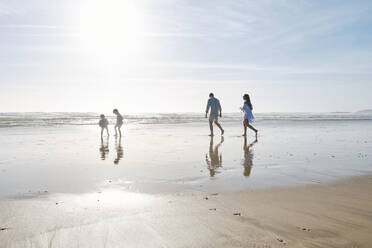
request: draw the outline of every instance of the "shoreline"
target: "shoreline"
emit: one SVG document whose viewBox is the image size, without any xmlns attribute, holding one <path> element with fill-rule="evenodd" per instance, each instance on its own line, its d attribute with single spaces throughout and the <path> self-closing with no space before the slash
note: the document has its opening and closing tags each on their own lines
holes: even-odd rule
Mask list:
<svg viewBox="0 0 372 248">
<path fill-rule="evenodd" d="M 261 189 L 250 189 L 233 192 L 221 192 L 207 193 L 198 191 L 170 194 L 149 195 L 117 191 L 78 195 L 54 195 L 29 199 L 1 199 L 0 228 L 4 228 L 0 233 L 0 247 L 123 247 L 206 247 L 370 247 L 372 243 L 372 193 L 372 175 L 354 177 L 331 183 L 296 187 Z"/>
</svg>

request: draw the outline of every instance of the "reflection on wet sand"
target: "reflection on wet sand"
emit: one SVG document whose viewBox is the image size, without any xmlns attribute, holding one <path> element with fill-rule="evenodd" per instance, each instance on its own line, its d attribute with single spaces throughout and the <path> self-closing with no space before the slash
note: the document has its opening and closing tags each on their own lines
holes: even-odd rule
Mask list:
<svg viewBox="0 0 372 248">
<path fill-rule="evenodd" d="M 121 135 L 118 139 L 116 136 L 115 140 L 115 144 L 116 154 L 117 155 L 114 161 L 114 164 L 119 164 L 120 160 L 121 160 L 122 157 L 123 159 L 123 149 L 121 145 Z"/>
<path fill-rule="evenodd" d="M 206 159 L 207 167 L 210 172 L 210 177 L 214 177 L 214 176 L 217 172 L 216 170 L 221 167 L 222 167 L 222 155 L 221 153 L 220 155 L 218 150 L 221 145 L 224 141 L 224 139 L 222 135 L 221 137 L 221 141 L 217 145 L 213 147 L 213 136 L 211 136 L 210 139 L 209 154 L 209 158 L 208 156 L 208 152 L 206 155 Z"/>
<path fill-rule="evenodd" d="M 102 160 L 105 160 L 108 155 L 109 151 L 109 147 L 108 143 L 109 139 L 107 136 L 104 142 L 104 140 L 101 136 L 101 144 L 99 149 L 100 153 L 100 156 Z"/>
<path fill-rule="evenodd" d="M 253 151 L 249 148 L 252 148 L 254 144 L 258 142 L 257 138 L 251 143 L 248 146 L 247 143 L 247 138 L 248 137 L 244 136 L 244 144 L 243 148 L 244 154 L 244 159 L 242 160 L 242 164 L 244 167 L 243 175 L 246 177 L 250 176 L 252 165 L 253 167 L 253 155 L 254 157 Z"/>
</svg>

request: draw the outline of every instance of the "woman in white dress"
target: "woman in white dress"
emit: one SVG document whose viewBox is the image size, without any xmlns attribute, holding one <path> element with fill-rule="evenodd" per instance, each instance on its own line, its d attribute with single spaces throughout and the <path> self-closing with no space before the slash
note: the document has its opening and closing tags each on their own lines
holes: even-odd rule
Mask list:
<svg viewBox="0 0 372 248">
<path fill-rule="evenodd" d="M 257 139 L 258 130 L 253 127 L 250 123 L 251 123 L 254 121 L 254 117 L 252 112 L 253 108 L 252 104 L 251 103 L 250 98 L 248 94 L 245 94 L 243 97 L 244 103 L 243 107 L 241 109 L 244 113 L 244 119 L 243 123 L 244 127 L 244 132 L 243 136 L 246 136 L 247 131 L 247 127 L 248 127 L 255 132 Z"/>
</svg>

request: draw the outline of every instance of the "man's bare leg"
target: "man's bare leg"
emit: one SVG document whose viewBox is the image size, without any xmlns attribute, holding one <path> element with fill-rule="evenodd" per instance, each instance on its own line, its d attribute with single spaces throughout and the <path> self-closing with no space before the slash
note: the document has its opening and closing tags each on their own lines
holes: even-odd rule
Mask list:
<svg viewBox="0 0 372 248">
<path fill-rule="evenodd" d="M 211 132 L 209 136 L 214 136 L 213 131 L 213 122 L 211 121 L 209 121 L 210 130 Z"/>
<path fill-rule="evenodd" d="M 218 126 L 221 131 L 221 135 L 225 134 L 224 133 L 224 130 L 221 126 L 217 120 L 215 120 L 215 124 Z"/>
</svg>

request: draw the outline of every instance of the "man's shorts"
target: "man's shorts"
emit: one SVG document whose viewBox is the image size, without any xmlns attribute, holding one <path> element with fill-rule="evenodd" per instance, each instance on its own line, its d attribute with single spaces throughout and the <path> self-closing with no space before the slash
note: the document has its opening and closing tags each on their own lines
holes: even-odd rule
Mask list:
<svg viewBox="0 0 372 248">
<path fill-rule="evenodd" d="M 217 121 L 218 121 L 218 114 L 210 114 L 209 119 L 210 122 Z"/>
</svg>

